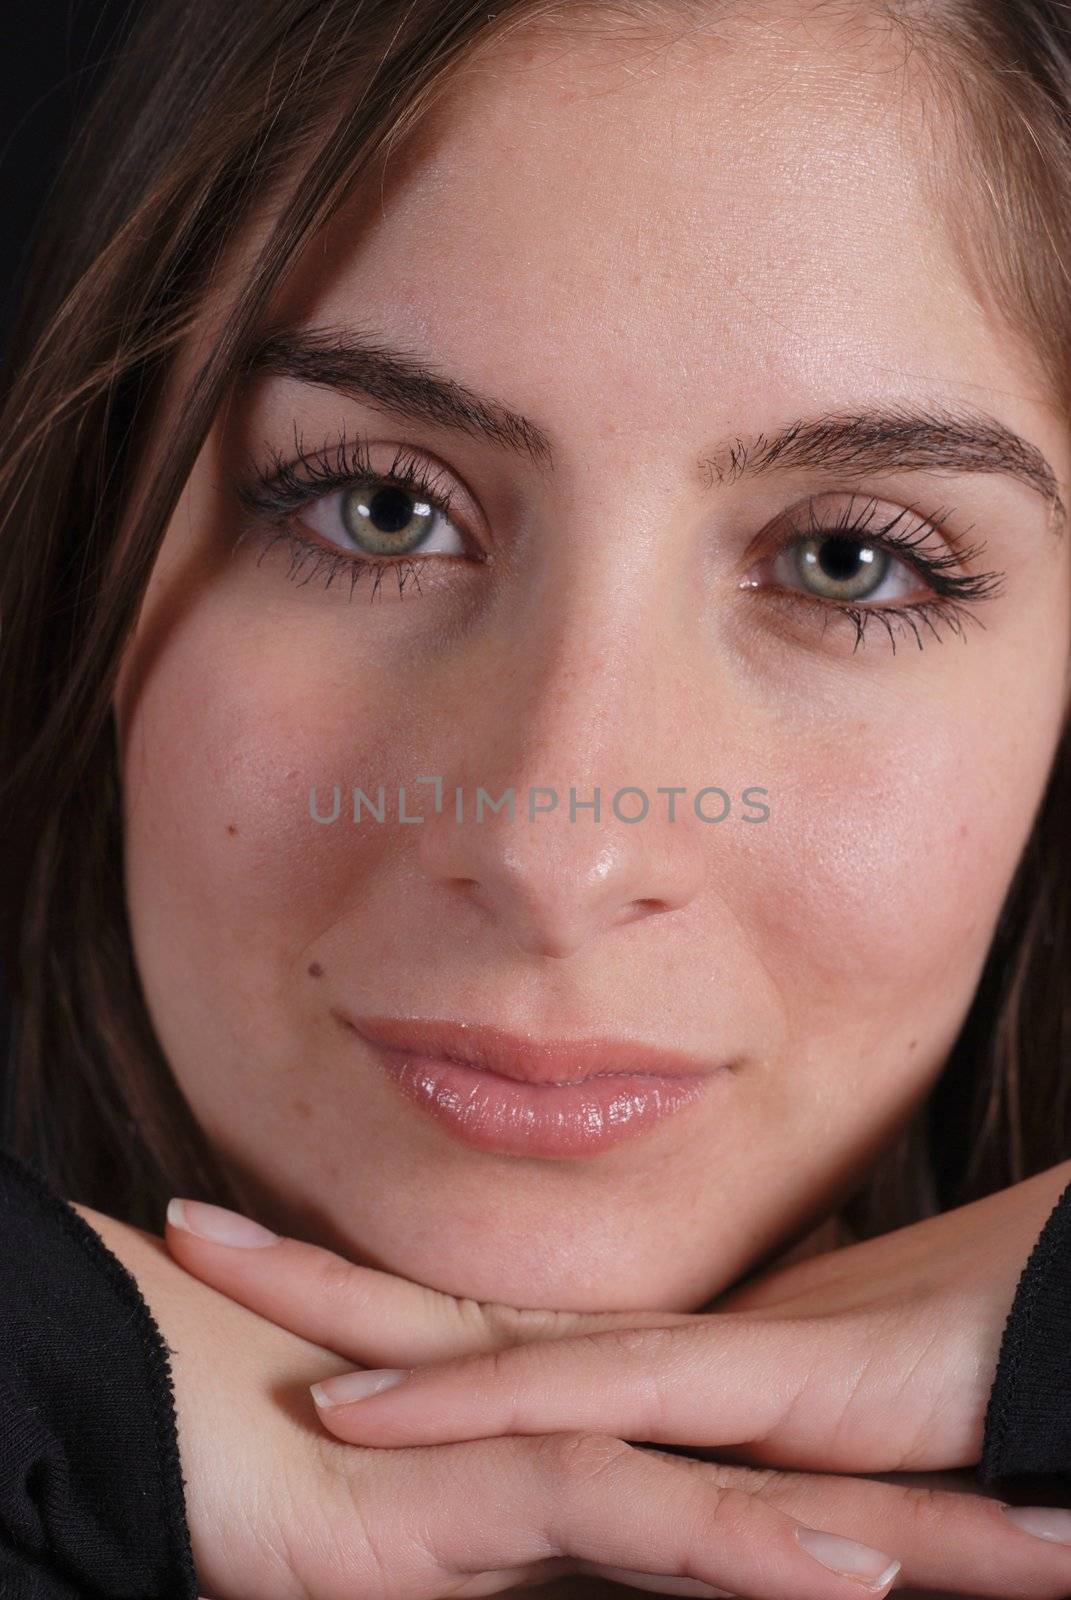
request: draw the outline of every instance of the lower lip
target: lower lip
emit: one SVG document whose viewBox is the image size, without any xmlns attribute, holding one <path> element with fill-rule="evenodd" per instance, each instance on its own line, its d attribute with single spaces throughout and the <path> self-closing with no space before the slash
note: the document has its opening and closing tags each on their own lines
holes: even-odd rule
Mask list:
<svg viewBox="0 0 1071 1600">
<path fill-rule="evenodd" d="M 466 1064 L 379 1047 L 389 1077 L 404 1095 L 466 1143 L 500 1153 L 534 1156 L 586 1156 L 635 1137 L 702 1099 L 713 1075 L 666 1077 L 635 1074 L 604 1074 L 566 1085 L 519 1082 Z"/>
</svg>

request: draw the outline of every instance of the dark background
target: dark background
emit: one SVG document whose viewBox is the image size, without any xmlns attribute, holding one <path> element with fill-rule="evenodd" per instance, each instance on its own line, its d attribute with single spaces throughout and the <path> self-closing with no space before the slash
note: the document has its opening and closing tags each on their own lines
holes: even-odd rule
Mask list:
<svg viewBox="0 0 1071 1600">
<path fill-rule="evenodd" d="M 141 8 L 137 0 L 0 0 L 0 198 L 4 223 L 0 233 L 0 343 L 6 348 L 25 251 L 39 210 L 60 161 L 69 133 L 86 107 L 104 66 Z"/>
<path fill-rule="evenodd" d="M 0 218 L 0 351 L 6 348 L 17 305 L 27 248 L 39 212 L 62 157 L 70 132 L 86 109 L 101 73 L 141 8 L 141 0 L 0 0 Z M 8 1010 L 3 971 L 0 966 L 0 1063 L 7 1056 Z"/>
</svg>

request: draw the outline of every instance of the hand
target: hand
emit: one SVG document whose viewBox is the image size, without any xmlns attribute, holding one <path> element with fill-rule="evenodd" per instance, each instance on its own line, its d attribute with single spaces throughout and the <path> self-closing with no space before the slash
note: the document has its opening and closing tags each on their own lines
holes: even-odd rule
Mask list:
<svg viewBox="0 0 1071 1600">
<path fill-rule="evenodd" d="M 1001 1193 L 904 1229 L 769 1273 L 721 1297 L 706 1313 L 617 1316 L 612 1330 L 588 1326 L 541 1348 L 505 1351 L 491 1359 L 462 1359 L 433 1371 L 414 1371 L 405 1384 L 372 1400 L 321 1413 L 335 1437 L 378 1446 L 435 1442 L 572 1427 L 596 1427 L 635 1440 L 693 1447 L 717 1446 L 719 1458 L 754 1464 L 845 1472 L 946 1470 L 969 1466 L 980 1457 L 986 1403 L 995 1377 L 1001 1334 L 1023 1266 L 1054 1202 L 1071 1178 L 1071 1161 Z"/>
<path fill-rule="evenodd" d="M 347 1363 L 241 1307 L 182 1270 L 155 1237 L 77 1204 L 77 1211 L 132 1274 L 170 1349 L 180 1455 L 199 1592 L 214 1600 L 431 1600 L 508 1592 L 580 1574 L 666 1594 L 747 1595 L 773 1600 L 860 1600 L 859 1582 L 835 1575 L 795 1539 L 797 1523 L 758 1482 L 751 1493 L 739 1486 L 746 1472 L 632 1449 L 620 1440 L 583 1430 L 528 1438 L 497 1438 L 397 1451 L 356 1448 L 333 1439 L 319 1427 L 307 1381 L 337 1374 Z M 577 1600 L 588 1591 L 566 1582 L 559 1600 Z M 832 1540 L 822 1554 L 844 1556 L 843 1541 Z M 884 1583 L 869 1592 L 886 1593 L 895 1565 Z"/>
<path fill-rule="evenodd" d="M 169 1226 L 167 1244 L 182 1265 L 243 1303 L 358 1364 L 410 1370 L 407 1381 L 372 1398 L 320 1412 L 326 1427 L 340 1440 L 383 1447 L 530 1435 L 608 1436 L 692 1449 L 689 1457 L 646 1451 L 709 1471 L 703 1457 L 716 1447 L 720 1479 L 780 1506 L 800 1521 L 894 1552 L 904 1563 L 901 1582 L 979 1596 L 1061 1596 L 1071 1588 L 1071 1547 L 1017 1527 L 973 1484 L 958 1492 L 815 1474 L 820 1471 L 895 1472 L 968 1466 L 979 1458 L 985 1404 L 995 1375 L 1000 1336 L 1020 1273 L 1050 1210 L 1071 1176 L 1070 1162 L 995 1196 L 883 1237 L 770 1273 L 721 1298 L 716 1313 L 556 1313 L 477 1304 L 350 1262 L 318 1247 L 284 1239 L 261 1249 L 232 1249 Z M 766 1467 L 725 1479 L 725 1459 Z"/>
</svg>

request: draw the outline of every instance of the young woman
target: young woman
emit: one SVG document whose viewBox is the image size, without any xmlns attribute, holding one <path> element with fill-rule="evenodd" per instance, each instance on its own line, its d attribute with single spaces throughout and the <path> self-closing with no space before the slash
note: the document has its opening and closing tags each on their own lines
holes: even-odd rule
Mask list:
<svg viewBox="0 0 1071 1600">
<path fill-rule="evenodd" d="M 119 1301 L 77 1404 L 123 1410 L 121 1365 L 137 1332 L 147 1386 L 174 1383 L 181 1480 L 169 1415 L 156 1418 L 164 1582 L 63 1548 L 68 1573 L 102 1593 L 481 1595 L 559 1579 L 666 1591 L 819 1600 L 905 1592 L 1053 1597 L 1071 1590 L 1067 1509 L 1004 1505 L 940 1474 L 1021 1467 L 1013 1412 L 987 1410 L 1024 1265 L 1060 1239 L 1071 1149 L 1067 1106 L 1071 48 L 1053 5 L 216 0 L 151 5 L 72 155 L 37 243 L 1 423 L 0 744 L 6 958 L 16 1005 L 7 1131 L 8 1262 L 32 1298 L 29 1262 L 46 1221 Z M 7 1522 L 19 1595 L 56 1592 L 54 1504 L 21 1458 Z M 416 1374 L 379 1398 L 354 1403 L 354 1366 Z M 999 1404 L 1054 1372 L 1018 1344 Z M 12 1366 L 56 1318 L 22 1316 Z M 66 1422 L 85 1445 L 109 1414 L 75 1409 Z M 254 1223 L 246 1249 L 198 1236 Z"/>
</svg>

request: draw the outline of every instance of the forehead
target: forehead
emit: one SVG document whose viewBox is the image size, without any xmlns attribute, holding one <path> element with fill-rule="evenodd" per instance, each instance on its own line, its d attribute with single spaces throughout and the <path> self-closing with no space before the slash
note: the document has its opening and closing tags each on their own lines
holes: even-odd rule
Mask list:
<svg viewBox="0 0 1071 1600">
<path fill-rule="evenodd" d="M 750 412 L 762 425 L 809 402 L 852 404 L 888 395 L 995 403 L 1013 425 L 1043 401 L 1043 382 L 1032 355 L 973 298 L 939 214 L 942 114 L 925 67 L 900 28 L 866 6 L 730 7 L 699 27 L 682 17 L 638 33 L 608 16 L 523 28 L 465 65 L 418 130 L 391 158 L 384 177 L 336 214 L 277 296 L 272 311 L 310 323 L 360 327 L 428 353 L 451 373 L 496 391 L 507 381 L 519 405 L 553 388 L 560 418 L 589 407 L 595 387 L 625 427 L 679 436 L 701 405 L 703 435 Z"/>
</svg>

